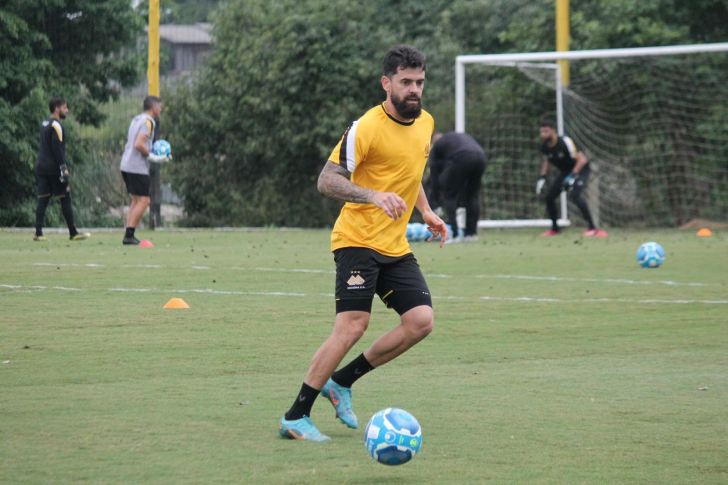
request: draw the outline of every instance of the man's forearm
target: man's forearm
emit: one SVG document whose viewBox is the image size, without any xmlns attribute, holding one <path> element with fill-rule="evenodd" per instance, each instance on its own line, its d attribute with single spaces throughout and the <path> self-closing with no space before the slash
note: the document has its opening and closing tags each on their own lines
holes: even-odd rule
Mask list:
<svg viewBox="0 0 728 485">
<path fill-rule="evenodd" d="M 414 206 L 418 209 L 421 214 L 426 214 L 424 213 L 432 210 L 423 187 L 424 186 L 420 185 L 420 190 Z"/>
<path fill-rule="evenodd" d="M 320 193 L 335 199 L 346 202 L 359 203 L 371 203 L 372 198 L 375 193 L 373 190 L 360 187 L 354 184 L 347 178 L 348 172 L 337 164 L 328 161 L 326 166 L 319 176 L 317 187 Z"/>
<path fill-rule="evenodd" d="M 549 162 L 548 160 L 544 160 L 540 171 L 540 175 L 545 177 L 548 173 L 549 167 Z"/>
<path fill-rule="evenodd" d="M 573 170 L 571 170 L 575 173 L 580 173 L 580 172 L 587 163 L 587 159 L 583 153 L 579 152 L 577 156 L 575 166 Z"/>
</svg>

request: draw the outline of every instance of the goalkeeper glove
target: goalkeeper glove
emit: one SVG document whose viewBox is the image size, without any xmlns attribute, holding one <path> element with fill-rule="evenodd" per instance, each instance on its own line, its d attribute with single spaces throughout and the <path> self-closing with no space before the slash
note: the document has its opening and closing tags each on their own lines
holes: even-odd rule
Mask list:
<svg viewBox="0 0 728 485">
<path fill-rule="evenodd" d="M 147 160 L 153 163 L 167 163 L 171 159 L 171 155 L 156 155 L 152 153 L 151 152 L 147 158 Z"/>
<path fill-rule="evenodd" d="M 537 182 L 535 191 L 536 195 L 540 195 L 541 192 L 544 186 L 546 181 L 546 177 L 542 175 L 543 176 L 540 176 Z"/>
<path fill-rule="evenodd" d="M 70 176 L 69 171 L 66 164 L 64 163 L 60 165 L 60 178 L 59 178 L 61 183 L 68 183 Z"/>
<path fill-rule="evenodd" d="M 566 176 L 563 182 L 563 189 L 569 192 L 571 191 L 573 187 L 579 176 L 579 175 L 573 172 L 570 173 L 570 174 Z"/>
</svg>

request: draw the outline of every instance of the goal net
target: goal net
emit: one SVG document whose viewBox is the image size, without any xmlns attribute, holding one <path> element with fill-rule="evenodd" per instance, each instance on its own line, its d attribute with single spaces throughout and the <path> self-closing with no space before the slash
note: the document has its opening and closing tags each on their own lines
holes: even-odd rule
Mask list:
<svg viewBox="0 0 728 485">
<path fill-rule="evenodd" d="M 679 226 L 695 219 L 727 221 L 728 215 L 728 102 L 728 44 L 556 53 L 459 56 L 456 66 L 456 130 L 470 133 L 484 146 L 490 162 L 484 175 L 483 202 L 479 227 L 548 226 L 543 200 L 535 194 L 535 184 L 543 158 L 540 153 L 539 122 L 546 117 L 558 122 L 559 131 L 573 139 L 578 149 L 584 152 L 591 164 L 592 172 L 585 198 L 594 216 L 603 226 Z M 584 225 L 578 210 L 570 210 L 562 193 L 562 225 Z M 570 59 L 570 84 L 562 87 L 559 65 L 553 61 L 560 58 Z"/>
</svg>

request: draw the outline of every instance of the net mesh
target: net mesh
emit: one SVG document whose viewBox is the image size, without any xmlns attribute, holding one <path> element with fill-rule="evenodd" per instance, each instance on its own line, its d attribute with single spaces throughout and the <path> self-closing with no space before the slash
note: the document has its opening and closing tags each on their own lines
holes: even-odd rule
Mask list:
<svg viewBox="0 0 728 485">
<path fill-rule="evenodd" d="M 604 226 L 676 226 L 694 219 L 725 220 L 728 213 L 728 111 L 725 104 L 728 87 L 723 81 L 728 73 L 728 55 L 724 53 L 571 61 L 571 85 L 563 91 L 565 134 L 571 137 L 591 162 L 592 174 L 586 196 L 593 214 Z M 538 126 L 542 118 L 556 119 L 555 70 L 528 64 L 512 68 L 489 66 L 473 66 L 468 69 L 466 130 L 483 144 L 491 162 L 485 173 L 482 219 L 537 219 L 545 217 L 544 205 L 533 190 L 542 160 L 539 149 Z M 570 207 L 569 218 L 578 225 L 583 223 L 574 207 Z"/>
</svg>

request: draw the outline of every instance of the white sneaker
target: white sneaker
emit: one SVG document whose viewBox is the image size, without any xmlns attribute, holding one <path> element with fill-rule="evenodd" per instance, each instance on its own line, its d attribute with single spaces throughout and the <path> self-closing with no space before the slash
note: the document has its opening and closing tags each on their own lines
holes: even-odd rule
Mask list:
<svg viewBox="0 0 728 485">
<path fill-rule="evenodd" d="M 475 242 L 479 240 L 479 237 L 476 235 L 469 235 L 471 236 L 466 236 L 463 238 L 463 242 L 467 243 L 470 242 Z"/>
<path fill-rule="evenodd" d="M 452 244 L 464 242 L 462 237 L 456 237 L 454 238 L 450 238 L 445 241 L 445 244 Z"/>
</svg>

